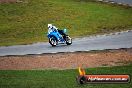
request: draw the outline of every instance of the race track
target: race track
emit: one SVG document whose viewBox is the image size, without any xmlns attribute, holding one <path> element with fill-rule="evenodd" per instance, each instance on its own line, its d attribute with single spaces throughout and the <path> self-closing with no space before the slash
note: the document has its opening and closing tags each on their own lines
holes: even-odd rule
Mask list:
<svg viewBox="0 0 132 88">
<path fill-rule="evenodd" d="M 106 35 L 90 36 L 91 37 L 77 38 L 73 39 L 73 44 L 69 46 L 65 45 L 66 44 L 55 46 L 57 47 L 53 47 L 48 43 L 38 43 L 27 45 L 20 45 L 4 47 L 0 47 L 0 56 L 13 55 L 20 55 L 35 54 L 52 53 L 64 52 L 68 52 L 83 51 L 100 50 L 108 49 L 112 49 L 127 48 L 132 48 L 132 31 L 128 31 L 130 32 L 123 32 L 112 34 Z"/>
<path fill-rule="evenodd" d="M 113 1 L 117 3 L 120 3 L 132 5 L 132 0 L 105 0 L 108 1 Z"/>
</svg>

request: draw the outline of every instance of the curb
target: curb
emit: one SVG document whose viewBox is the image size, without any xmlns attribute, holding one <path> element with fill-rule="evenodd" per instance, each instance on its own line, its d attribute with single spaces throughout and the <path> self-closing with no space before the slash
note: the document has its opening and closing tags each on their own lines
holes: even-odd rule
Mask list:
<svg viewBox="0 0 132 88">
<path fill-rule="evenodd" d="M 106 3 L 115 4 L 125 6 L 132 7 L 132 5 L 128 4 L 121 3 L 112 1 L 102 0 L 97 0 L 95 1 Z"/>
</svg>

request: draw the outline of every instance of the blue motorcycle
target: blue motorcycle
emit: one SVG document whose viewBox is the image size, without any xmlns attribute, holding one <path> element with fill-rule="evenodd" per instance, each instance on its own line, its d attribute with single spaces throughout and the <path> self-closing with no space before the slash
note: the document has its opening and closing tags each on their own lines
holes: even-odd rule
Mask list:
<svg viewBox="0 0 132 88">
<path fill-rule="evenodd" d="M 47 36 L 49 40 L 49 43 L 53 46 L 55 46 L 59 44 L 64 44 L 71 45 L 72 43 L 72 38 L 69 38 L 71 37 L 66 34 L 66 29 L 62 29 L 64 30 L 60 30 L 48 31 L 48 32 Z"/>
</svg>

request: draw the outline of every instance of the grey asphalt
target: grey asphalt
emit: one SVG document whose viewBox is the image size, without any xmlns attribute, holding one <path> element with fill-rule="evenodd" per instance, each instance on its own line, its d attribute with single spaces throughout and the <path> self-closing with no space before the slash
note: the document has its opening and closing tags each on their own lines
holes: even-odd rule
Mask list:
<svg viewBox="0 0 132 88">
<path fill-rule="evenodd" d="M 130 32 L 124 32 L 112 34 L 106 35 L 90 36 L 91 37 L 77 38 L 73 39 L 73 44 L 68 46 L 64 44 L 63 45 L 59 45 L 55 47 L 53 47 L 48 43 L 38 43 L 27 45 L 20 45 L 4 47 L 0 47 L 0 56 L 13 55 L 20 55 L 35 54 L 52 53 L 63 52 L 67 52 L 84 51 L 96 50 L 113 49 L 128 48 L 132 48 L 132 31 L 128 31 Z"/>
<path fill-rule="evenodd" d="M 105 0 L 108 1 L 113 1 L 117 3 L 120 3 L 132 5 L 132 0 Z"/>
</svg>

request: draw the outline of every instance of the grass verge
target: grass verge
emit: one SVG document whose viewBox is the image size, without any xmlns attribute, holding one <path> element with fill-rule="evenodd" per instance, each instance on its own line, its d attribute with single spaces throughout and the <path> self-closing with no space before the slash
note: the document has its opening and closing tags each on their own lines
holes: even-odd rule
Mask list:
<svg viewBox="0 0 132 88">
<path fill-rule="evenodd" d="M 92 2 L 91 0 L 87 0 L 87 2 L 84 1 L 86 0 L 79 1 L 81 0 L 24 0 L 24 2 L 20 3 L 1 3 L 0 6 L 0 46 L 14 45 L 19 44 L 30 44 L 28 43 L 47 41 L 47 36 L 46 38 L 47 30 L 47 25 L 48 23 L 52 23 L 56 25 L 57 27 L 61 29 L 66 28 L 68 29 L 68 33 L 73 37 L 90 35 L 100 33 L 104 33 L 123 30 L 128 30 L 126 29 L 132 28 L 132 8 L 123 7 L 123 6 L 105 4 L 96 2 Z"/>
<path fill-rule="evenodd" d="M 76 70 L 28 70 L 24 71 L 18 70 L 10 71 L 12 70 L 1 70 L 0 73 L 0 87 L 3 88 L 90 88 L 88 87 L 93 88 L 130 88 L 132 86 L 132 82 L 131 82 L 127 84 L 96 84 L 78 85 L 76 82 L 76 76 L 78 75 L 78 71 Z M 131 64 L 127 66 L 108 67 L 92 68 L 86 69 L 86 73 L 89 74 L 130 74 L 131 77 L 132 75 L 132 64 Z"/>
</svg>

